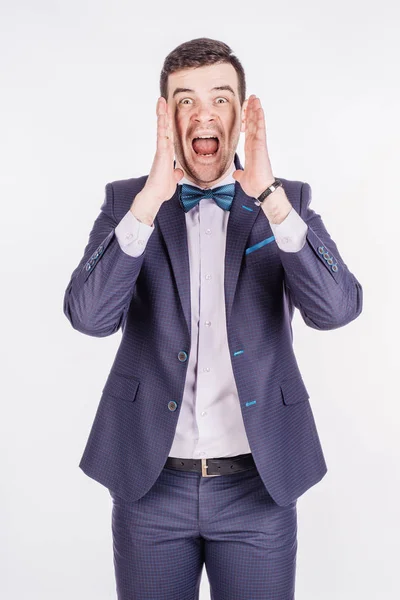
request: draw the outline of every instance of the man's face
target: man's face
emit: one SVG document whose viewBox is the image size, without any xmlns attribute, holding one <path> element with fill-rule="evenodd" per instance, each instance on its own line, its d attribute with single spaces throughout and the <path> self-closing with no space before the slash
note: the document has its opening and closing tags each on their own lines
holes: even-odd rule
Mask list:
<svg viewBox="0 0 400 600">
<path fill-rule="evenodd" d="M 229 62 L 192 69 L 186 69 L 170 74 L 168 80 L 168 105 L 171 109 L 173 119 L 176 166 L 182 168 L 186 176 L 201 187 L 209 187 L 224 177 L 233 160 L 240 136 L 242 112 L 239 98 L 237 73 Z M 213 136 L 213 139 L 199 141 L 198 136 Z M 245 100 L 243 110 L 247 104 Z"/>
</svg>

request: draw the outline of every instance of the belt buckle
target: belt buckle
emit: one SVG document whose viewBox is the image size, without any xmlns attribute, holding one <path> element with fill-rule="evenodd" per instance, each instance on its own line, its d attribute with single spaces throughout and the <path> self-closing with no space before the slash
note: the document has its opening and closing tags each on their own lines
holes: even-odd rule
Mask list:
<svg viewBox="0 0 400 600">
<path fill-rule="evenodd" d="M 202 469 L 202 476 L 205 477 L 212 477 L 219 476 L 219 474 L 211 474 L 211 475 L 207 473 L 208 466 L 206 462 L 209 459 L 203 458 L 201 459 Z"/>
</svg>

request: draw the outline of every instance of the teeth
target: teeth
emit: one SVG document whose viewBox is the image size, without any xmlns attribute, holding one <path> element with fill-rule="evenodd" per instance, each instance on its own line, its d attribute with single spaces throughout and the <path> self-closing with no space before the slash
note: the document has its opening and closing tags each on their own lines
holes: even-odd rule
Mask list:
<svg viewBox="0 0 400 600">
<path fill-rule="evenodd" d="M 195 138 L 193 139 L 202 139 L 217 138 L 217 136 L 209 135 L 207 135 L 202 136 L 198 136 Z"/>
</svg>

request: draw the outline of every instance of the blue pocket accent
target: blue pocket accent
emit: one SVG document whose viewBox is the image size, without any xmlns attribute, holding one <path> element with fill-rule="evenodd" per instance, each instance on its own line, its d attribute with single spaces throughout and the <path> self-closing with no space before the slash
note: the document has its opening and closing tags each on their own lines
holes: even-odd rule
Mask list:
<svg viewBox="0 0 400 600">
<path fill-rule="evenodd" d="M 248 406 L 252 405 L 256 403 L 256 400 L 252 400 L 254 401 L 246 402 L 246 406 Z"/>
<path fill-rule="evenodd" d="M 246 255 L 254 251 L 275 240 L 275 236 L 270 236 L 272 237 L 267 238 L 256 244 L 252 246 L 247 248 L 245 252 L 247 254 Z"/>
</svg>

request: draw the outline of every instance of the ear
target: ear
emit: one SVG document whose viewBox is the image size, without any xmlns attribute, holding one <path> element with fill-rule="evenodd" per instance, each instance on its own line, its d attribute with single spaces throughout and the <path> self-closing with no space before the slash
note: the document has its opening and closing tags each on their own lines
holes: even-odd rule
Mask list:
<svg viewBox="0 0 400 600">
<path fill-rule="evenodd" d="M 245 131 L 246 123 L 246 113 L 248 101 L 248 99 L 246 99 L 243 103 L 243 105 L 241 111 L 241 126 L 240 131 L 243 132 Z"/>
</svg>

